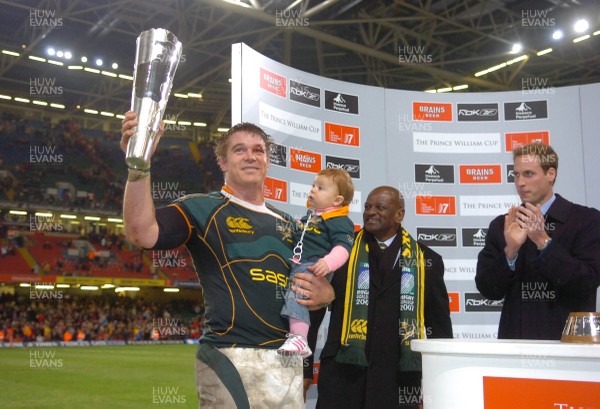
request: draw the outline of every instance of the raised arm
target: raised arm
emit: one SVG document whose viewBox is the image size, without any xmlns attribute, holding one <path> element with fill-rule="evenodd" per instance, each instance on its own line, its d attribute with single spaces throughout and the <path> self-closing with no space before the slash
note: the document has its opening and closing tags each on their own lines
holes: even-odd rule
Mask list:
<svg viewBox="0 0 600 409">
<path fill-rule="evenodd" d="M 154 246 L 157 241 L 159 232 L 151 190 L 150 173 L 141 171 L 129 170 L 128 179 L 125 188 L 123 204 L 123 213 L 126 238 L 133 243 L 144 248 L 150 248 Z M 122 137 L 120 142 L 120 146 L 123 152 L 126 152 L 129 139 L 133 136 L 135 127 L 137 124 L 135 112 L 127 112 L 122 122 Z M 156 139 L 154 150 L 163 131 L 161 123 L 161 129 Z"/>
</svg>

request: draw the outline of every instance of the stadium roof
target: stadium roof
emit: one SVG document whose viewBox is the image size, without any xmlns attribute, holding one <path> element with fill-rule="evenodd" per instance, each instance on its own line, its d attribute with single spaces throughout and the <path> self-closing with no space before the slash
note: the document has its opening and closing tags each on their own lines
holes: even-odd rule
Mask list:
<svg viewBox="0 0 600 409">
<path fill-rule="evenodd" d="M 167 113 L 178 118 L 206 123 L 208 131 L 230 126 L 230 68 L 231 44 L 243 42 L 270 58 L 308 72 L 345 81 L 404 90 L 430 90 L 468 85 L 467 92 L 517 90 L 532 86 L 557 87 L 600 82 L 600 9 L 595 0 L 395 0 L 125 0 L 109 1 L 87 0 L 0 0 L 0 47 L 10 53 L 0 53 L 0 93 L 54 102 L 65 106 L 64 113 L 75 115 L 85 108 L 123 114 L 129 107 L 132 81 L 107 74 L 132 75 L 136 37 L 144 30 L 161 27 L 173 31 L 184 44 L 183 58 L 177 71 L 173 93 L 201 94 L 202 98 L 171 98 Z M 66 68 L 71 65 L 94 68 L 95 58 L 103 58 L 104 64 L 99 73 Z M 70 61 L 46 54 L 49 47 L 73 53 Z M 588 18 L 589 29 L 576 34 L 572 27 L 578 18 Z M 34 90 L 45 82 L 45 87 L 54 86 L 57 95 L 41 95 Z M 522 44 L 523 50 L 514 54 L 509 52 L 516 41 Z M 565 34 L 561 40 L 553 40 L 552 35 L 559 28 Z M 498 66 L 502 69 L 482 74 L 483 70 Z M 585 34 L 591 37 L 577 42 L 572 41 Z M 551 52 L 538 56 L 539 52 L 550 48 Z M 89 59 L 85 64 L 79 60 L 83 55 Z M 113 62 L 119 63 L 117 69 L 109 68 Z M 31 60 L 32 55 L 47 61 Z M 47 59 L 65 64 L 60 67 Z"/>
</svg>

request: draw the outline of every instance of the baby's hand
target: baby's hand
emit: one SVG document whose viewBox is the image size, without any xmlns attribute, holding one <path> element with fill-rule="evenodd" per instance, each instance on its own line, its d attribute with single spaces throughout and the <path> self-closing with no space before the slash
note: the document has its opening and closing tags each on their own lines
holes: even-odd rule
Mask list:
<svg viewBox="0 0 600 409">
<path fill-rule="evenodd" d="M 323 258 L 321 258 L 313 265 L 308 267 L 308 270 L 312 272 L 318 277 L 323 277 L 330 273 L 329 267 Z"/>
</svg>

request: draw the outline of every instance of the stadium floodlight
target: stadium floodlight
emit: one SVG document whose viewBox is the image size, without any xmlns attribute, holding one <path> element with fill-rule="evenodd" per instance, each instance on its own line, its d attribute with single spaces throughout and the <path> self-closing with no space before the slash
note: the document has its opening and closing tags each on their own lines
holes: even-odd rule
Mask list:
<svg viewBox="0 0 600 409">
<path fill-rule="evenodd" d="M 523 47 L 522 44 L 518 43 L 517 43 L 513 44 L 510 54 L 515 54 L 521 51 Z"/>
<path fill-rule="evenodd" d="M 64 58 L 67 59 L 71 59 L 72 57 L 72 53 L 70 51 L 66 51 L 64 54 Z"/>
<path fill-rule="evenodd" d="M 588 39 L 590 38 L 590 35 L 588 34 L 585 35 L 577 38 L 576 37 L 573 41 L 573 43 L 577 43 Z"/>
<path fill-rule="evenodd" d="M 116 289 L 115 287 L 115 292 L 136 291 L 138 291 L 141 289 L 138 287 L 117 287 Z"/>
<path fill-rule="evenodd" d="M 63 58 L 64 56 L 64 55 L 63 51 L 60 51 L 60 50 L 56 52 L 56 56 L 60 58 Z"/>
<path fill-rule="evenodd" d="M 51 56 L 54 56 L 56 53 L 55 49 L 51 47 L 50 46 L 47 50 L 47 54 Z"/>
<path fill-rule="evenodd" d="M 112 63 L 111 67 L 113 68 L 111 69 L 116 69 L 114 70 L 118 69 L 118 64 L 116 63 Z"/>
<path fill-rule="evenodd" d="M 553 32 L 552 37 L 555 40 L 559 40 L 563 38 L 564 36 L 564 34 L 562 30 L 558 29 Z"/>
<path fill-rule="evenodd" d="M 102 66 L 103 64 L 103 60 L 99 58 L 95 60 L 95 62 L 97 66 Z"/>
<path fill-rule="evenodd" d="M 573 27 L 575 32 L 580 33 L 582 33 L 588 30 L 589 26 L 589 25 L 588 21 L 584 19 L 581 19 L 576 21 Z"/>
<path fill-rule="evenodd" d="M 80 62 L 86 63 L 88 61 L 87 57 L 83 56 L 82 56 L 80 60 L 82 61 Z"/>
</svg>

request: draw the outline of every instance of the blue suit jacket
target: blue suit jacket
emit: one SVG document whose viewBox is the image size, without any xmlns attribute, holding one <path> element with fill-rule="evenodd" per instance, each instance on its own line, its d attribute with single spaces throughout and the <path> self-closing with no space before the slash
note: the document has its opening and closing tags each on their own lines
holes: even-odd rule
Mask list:
<svg viewBox="0 0 600 409">
<path fill-rule="evenodd" d="M 567 201 L 557 194 L 555 201 L 546 214 L 546 229 L 552 241 L 544 251 L 539 252 L 533 242 L 528 239 L 520 248 L 514 271 L 510 270 L 504 252 L 506 244 L 504 237 L 504 215 L 496 217 L 490 224 L 484 247 L 479 255 L 475 280 L 479 292 L 488 299 L 498 300 L 505 298 L 499 325 L 498 337 L 509 339 L 538 339 L 555 340 L 560 339 L 569 312 L 596 310 L 596 290 L 600 283 L 600 211 Z"/>
</svg>

